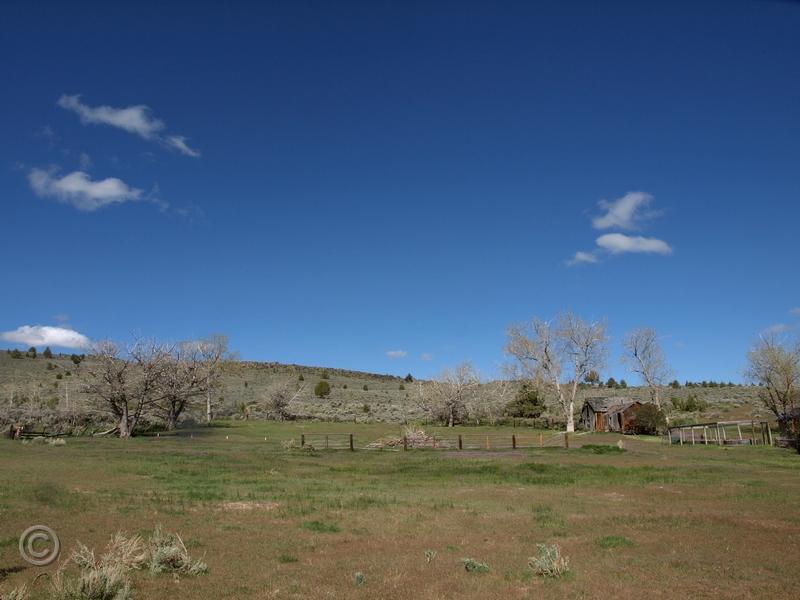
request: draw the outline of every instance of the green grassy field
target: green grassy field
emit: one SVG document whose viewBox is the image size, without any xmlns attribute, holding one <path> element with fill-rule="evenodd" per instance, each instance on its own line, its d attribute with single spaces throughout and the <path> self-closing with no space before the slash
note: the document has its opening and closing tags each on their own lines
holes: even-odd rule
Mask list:
<svg viewBox="0 0 800 600">
<path fill-rule="evenodd" d="M 396 426 L 304 423 L 229 422 L 176 437 L 140 437 L 129 440 L 77 438 L 57 447 L 0 440 L 3 485 L 0 489 L 0 593 L 56 567 L 26 567 L 16 548 L 18 535 L 31 524 L 48 524 L 60 534 L 64 559 L 79 540 L 100 550 L 115 531 L 147 532 L 158 524 L 180 533 L 191 553 L 209 563 L 209 575 L 181 578 L 137 572 L 133 579 L 138 598 L 583 598 L 696 597 L 719 598 L 795 597 L 800 586 L 800 460 L 795 452 L 771 448 L 669 447 L 654 439 L 624 437 L 625 452 L 615 448 L 620 436 L 605 433 L 575 436 L 572 447 L 516 450 L 284 451 L 282 441 L 321 431 L 355 432 L 358 445 L 400 431 Z M 570 561 L 570 573 L 562 579 L 541 579 L 526 566 L 538 543 L 558 543 Z M 462 562 L 465 557 L 490 565 L 487 573 L 467 573 Z M 513 430 L 468 428 L 462 432 L 509 436 Z M 47 589 L 47 578 L 39 578 L 31 588 L 36 595 Z"/>
</svg>

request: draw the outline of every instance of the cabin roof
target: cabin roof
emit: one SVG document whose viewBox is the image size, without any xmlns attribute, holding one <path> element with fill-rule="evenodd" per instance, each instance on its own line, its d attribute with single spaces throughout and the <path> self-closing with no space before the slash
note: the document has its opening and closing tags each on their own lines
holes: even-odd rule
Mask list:
<svg viewBox="0 0 800 600">
<path fill-rule="evenodd" d="M 594 397 L 585 399 L 585 404 L 587 404 L 596 412 L 609 412 L 623 409 L 638 402 L 630 397 L 616 396 L 610 397 Z"/>
</svg>

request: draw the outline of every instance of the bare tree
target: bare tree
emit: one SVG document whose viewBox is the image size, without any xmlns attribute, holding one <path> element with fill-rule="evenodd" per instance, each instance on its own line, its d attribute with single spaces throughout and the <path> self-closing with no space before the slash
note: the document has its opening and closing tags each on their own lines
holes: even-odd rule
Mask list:
<svg viewBox="0 0 800 600">
<path fill-rule="evenodd" d="M 207 392 L 210 379 L 205 358 L 198 345 L 192 342 L 186 342 L 175 345 L 165 360 L 162 375 L 158 383 L 156 394 L 159 399 L 153 404 L 155 411 L 161 415 L 168 430 L 173 430 L 177 425 L 179 418 L 193 402 Z"/>
<path fill-rule="evenodd" d="M 219 381 L 221 373 L 221 365 L 228 355 L 228 339 L 226 335 L 215 334 L 197 342 L 196 343 L 201 364 L 201 369 L 205 379 L 206 407 L 206 422 L 210 424 L 213 418 L 212 401 L 211 402 L 212 391 Z"/>
<path fill-rule="evenodd" d="M 566 421 L 566 431 L 574 432 L 574 408 L 579 384 L 592 371 L 599 371 L 604 366 L 607 353 L 607 341 L 605 321 L 587 322 L 570 312 L 558 316 L 555 327 L 545 321 L 534 319 L 528 324 L 510 326 L 507 331 L 506 353 L 513 357 L 518 377 L 529 382 L 536 387 L 551 387 Z"/>
<path fill-rule="evenodd" d="M 649 389 L 651 399 L 658 409 L 661 410 L 660 388 L 664 386 L 672 373 L 668 366 L 655 330 L 651 328 L 640 328 L 627 333 L 623 341 L 624 353 L 622 357 L 623 362 L 631 372 L 638 374 Z"/>
<path fill-rule="evenodd" d="M 759 395 L 763 403 L 777 418 L 783 428 L 790 421 L 792 411 L 800 405 L 800 345 L 790 346 L 780 341 L 776 336 L 768 336 L 760 339 L 748 353 L 748 366 L 746 372 L 746 377 L 760 386 Z"/>
<path fill-rule="evenodd" d="M 466 406 L 467 414 L 470 420 L 478 424 L 484 421 L 494 425 L 505 413 L 506 408 L 514 393 L 514 383 L 506 379 L 500 379 L 487 382 L 478 386 L 468 400 Z"/>
<path fill-rule="evenodd" d="M 451 370 L 445 369 L 440 376 L 430 383 L 426 394 L 420 393 L 424 409 L 432 419 L 445 423 L 448 427 L 452 427 L 456 424 L 462 422 L 467 413 L 467 406 L 474 402 L 475 396 L 480 385 L 480 378 L 471 363 L 465 362 Z"/>
<path fill-rule="evenodd" d="M 118 346 L 112 342 L 102 342 L 96 347 L 93 361 L 87 370 L 89 381 L 84 390 L 116 418 L 119 438 L 127 438 L 134 434 L 141 418 L 158 399 L 157 387 L 163 375 L 164 368 L 169 356 L 169 350 L 152 340 L 136 340 L 127 352 L 127 356 L 123 357 Z"/>
<path fill-rule="evenodd" d="M 267 411 L 271 418 L 282 421 L 292 418 L 292 414 L 289 409 L 289 405 L 303 394 L 305 387 L 305 383 L 300 384 L 291 381 L 281 383 L 268 392 L 265 403 Z"/>
</svg>

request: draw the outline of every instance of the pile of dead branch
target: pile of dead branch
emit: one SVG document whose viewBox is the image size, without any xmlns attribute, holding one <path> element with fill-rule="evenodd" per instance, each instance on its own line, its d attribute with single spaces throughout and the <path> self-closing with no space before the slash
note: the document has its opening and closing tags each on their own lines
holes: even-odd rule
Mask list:
<svg viewBox="0 0 800 600">
<path fill-rule="evenodd" d="M 399 437 L 387 437 L 381 438 L 369 444 L 367 447 L 376 449 L 391 448 L 449 448 L 451 445 L 449 440 L 443 438 L 439 438 L 434 435 L 428 435 L 424 430 L 408 427 L 403 431 L 403 435 Z"/>
</svg>

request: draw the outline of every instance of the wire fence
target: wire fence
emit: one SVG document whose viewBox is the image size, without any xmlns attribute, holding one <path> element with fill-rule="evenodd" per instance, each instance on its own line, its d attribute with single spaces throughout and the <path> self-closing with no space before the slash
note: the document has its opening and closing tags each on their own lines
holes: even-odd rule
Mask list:
<svg viewBox="0 0 800 600">
<path fill-rule="evenodd" d="M 453 434 L 409 435 L 379 439 L 359 437 L 352 433 L 328 432 L 305 432 L 300 435 L 300 446 L 317 450 L 407 450 L 420 449 L 443 450 L 510 450 L 528 448 L 569 447 L 570 434 L 562 432 L 551 434 L 538 433 L 504 434 L 493 433 L 489 434 Z"/>
</svg>

